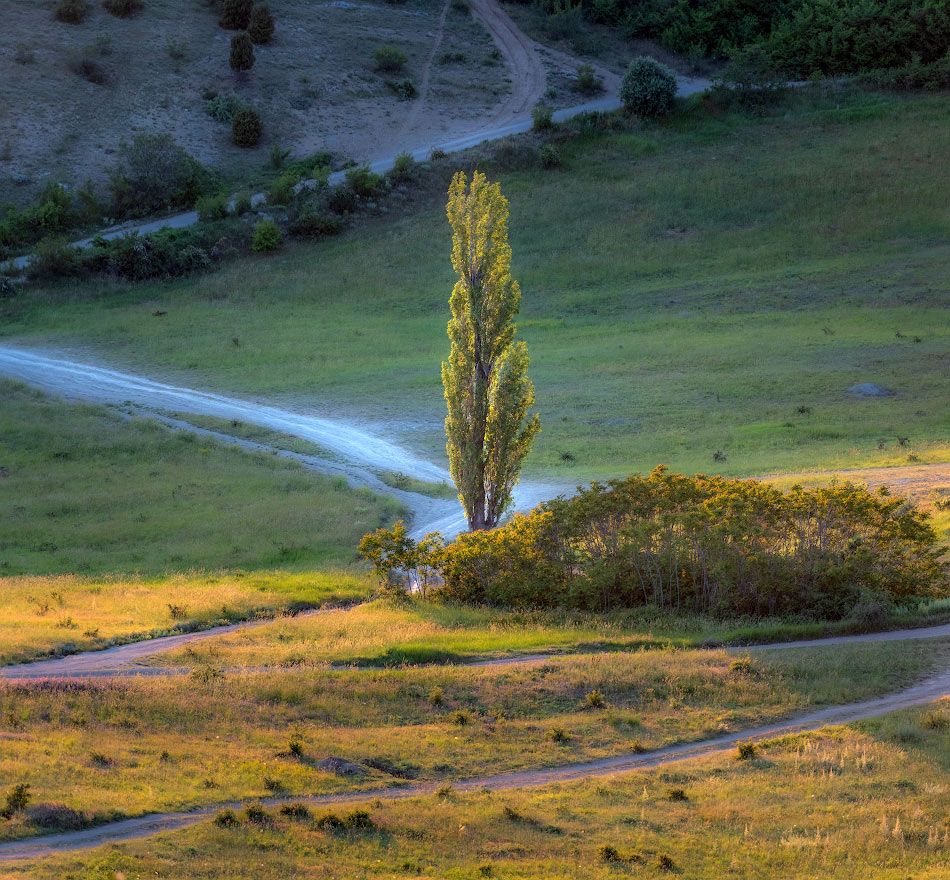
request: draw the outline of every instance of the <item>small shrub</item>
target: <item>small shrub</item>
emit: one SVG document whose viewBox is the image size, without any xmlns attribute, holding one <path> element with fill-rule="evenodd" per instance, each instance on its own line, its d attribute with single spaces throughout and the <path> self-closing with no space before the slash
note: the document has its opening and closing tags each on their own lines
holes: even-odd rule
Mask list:
<svg viewBox="0 0 950 880">
<path fill-rule="evenodd" d="M 281 247 L 282 241 L 282 234 L 280 229 L 273 220 L 266 219 L 259 222 L 254 228 L 251 245 L 252 251 L 256 253 L 268 253 L 276 251 Z"/>
<path fill-rule="evenodd" d="M 674 861 L 668 855 L 660 854 L 657 859 L 657 866 L 659 870 L 667 872 L 673 872 L 677 869 Z"/>
<path fill-rule="evenodd" d="M 665 65 L 648 57 L 640 57 L 631 62 L 621 81 L 620 90 L 620 98 L 625 111 L 644 117 L 657 117 L 668 115 L 673 108 L 677 87 L 676 75 Z"/>
<path fill-rule="evenodd" d="M 413 100 L 418 96 L 418 92 L 413 82 L 409 78 L 397 81 L 387 81 L 386 85 L 393 94 L 401 101 L 408 101 Z"/>
<path fill-rule="evenodd" d="M 466 55 L 461 52 L 456 52 L 448 51 L 441 54 L 438 59 L 438 63 L 441 65 L 449 65 L 459 63 L 463 63 L 466 59 Z"/>
<path fill-rule="evenodd" d="M 468 725 L 471 719 L 468 713 L 462 709 L 453 713 L 451 717 L 453 723 L 458 726 L 464 726 Z"/>
<path fill-rule="evenodd" d="M 36 827 L 45 831 L 56 832 L 77 831 L 89 826 L 89 821 L 84 813 L 60 803 L 41 803 L 27 809 L 26 814 L 28 821 Z"/>
<path fill-rule="evenodd" d="M 102 0 L 102 5 L 105 10 L 114 16 L 122 18 L 128 18 L 140 12 L 144 7 L 143 0 Z"/>
<path fill-rule="evenodd" d="M 553 109 L 548 105 L 542 102 L 537 104 L 532 111 L 532 118 L 533 128 L 538 131 L 545 131 L 553 128 Z"/>
<path fill-rule="evenodd" d="M 62 239 L 52 238 L 47 238 L 40 241 L 36 247 L 27 268 L 27 276 L 33 280 L 50 280 L 60 278 L 71 278 L 83 275 L 85 270 L 81 251 Z"/>
<path fill-rule="evenodd" d="M 593 709 L 602 708 L 607 704 L 602 694 L 599 690 L 595 689 L 587 693 L 582 703 L 582 708 L 587 709 Z"/>
<path fill-rule="evenodd" d="M 450 784 L 443 784 L 436 789 L 435 794 L 437 798 L 442 799 L 450 798 L 454 792 L 453 786 Z"/>
<path fill-rule="evenodd" d="M 345 214 L 352 213 L 357 208 L 357 198 L 356 194 L 350 186 L 338 186 L 331 188 L 327 195 L 327 205 L 330 210 L 337 214 Z"/>
<path fill-rule="evenodd" d="M 935 731 L 939 731 L 946 730 L 950 725 L 950 718 L 946 715 L 939 711 L 934 710 L 927 713 L 924 717 L 922 722 L 922 726 L 927 729 Z"/>
<path fill-rule="evenodd" d="M 271 166 L 276 170 L 281 169 L 286 163 L 290 155 L 290 150 L 281 147 L 279 143 L 274 143 L 271 148 L 270 159 Z"/>
<path fill-rule="evenodd" d="M 108 769 L 114 766 L 114 762 L 113 759 L 103 753 L 94 751 L 90 753 L 90 765 L 99 769 Z"/>
<path fill-rule="evenodd" d="M 364 165 L 349 169 L 345 174 L 347 185 L 359 198 L 374 198 L 381 194 L 384 187 L 384 181 L 381 176 L 371 171 L 369 167 Z"/>
<path fill-rule="evenodd" d="M 284 205 L 288 205 L 293 201 L 295 194 L 295 188 L 301 179 L 298 171 L 288 171 L 277 177 L 270 187 L 267 194 L 267 200 L 269 204 Z"/>
<path fill-rule="evenodd" d="M 610 845 L 605 845 L 599 848 L 598 855 L 600 861 L 606 863 L 617 863 L 623 860 L 618 850 L 614 847 Z"/>
<path fill-rule="evenodd" d="M 676 802 L 684 802 L 688 801 L 688 797 L 684 790 L 680 788 L 670 789 L 669 796 L 669 800 Z"/>
<path fill-rule="evenodd" d="M 410 181 L 414 175 L 416 163 L 411 154 L 404 152 L 396 156 L 393 166 L 389 173 L 390 179 L 396 183 L 406 183 Z"/>
<path fill-rule="evenodd" d="M 289 743 L 288 752 L 290 756 L 300 759 L 304 756 L 303 744 L 298 739 L 292 739 Z"/>
<path fill-rule="evenodd" d="M 442 687 L 436 686 L 431 689 L 428 696 L 428 702 L 434 707 L 441 707 L 444 703 L 444 695 Z"/>
<path fill-rule="evenodd" d="M 560 167 L 561 163 L 561 157 L 556 145 L 548 143 L 542 146 L 539 154 L 542 167 L 549 170 Z"/>
<path fill-rule="evenodd" d="M 604 89 L 603 79 L 596 72 L 593 66 L 589 64 L 583 64 L 578 68 L 573 85 L 574 90 L 584 95 L 590 96 L 601 93 Z"/>
<path fill-rule="evenodd" d="M 439 148 L 434 148 L 429 155 L 429 161 L 436 161 L 447 157 L 447 153 L 443 149 Z"/>
<path fill-rule="evenodd" d="M 280 814 L 288 818 L 296 820 L 309 820 L 312 816 L 312 811 L 304 804 L 297 803 L 293 804 L 285 804 L 280 809 Z"/>
<path fill-rule="evenodd" d="M 375 824 L 368 812 L 361 810 L 355 810 L 342 819 L 334 814 L 327 814 L 320 819 L 317 824 L 320 829 L 328 833 L 347 832 L 363 832 L 375 829 Z"/>
<path fill-rule="evenodd" d="M 60 0 L 54 11 L 54 17 L 59 21 L 72 24 L 79 24 L 86 20 L 91 10 L 90 4 L 85 0 Z"/>
<path fill-rule="evenodd" d="M 69 61 L 69 66 L 72 72 L 95 85 L 105 85 L 108 81 L 108 73 L 104 65 L 94 58 L 89 47 L 81 52 L 72 54 Z"/>
<path fill-rule="evenodd" d="M 187 47 L 185 41 L 169 38 L 166 43 L 166 51 L 170 58 L 177 61 L 183 60 L 186 56 L 186 51 Z"/>
<path fill-rule="evenodd" d="M 0 812 L 0 816 L 8 819 L 24 811 L 31 800 L 30 787 L 29 783 L 18 783 L 7 793 L 4 806 Z"/>
<path fill-rule="evenodd" d="M 263 807 L 257 804 L 252 804 L 245 808 L 245 816 L 248 822 L 263 825 L 272 823 L 272 817 Z"/>
<path fill-rule="evenodd" d="M 308 210 L 299 212 L 290 223 L 289 230 L 293 235 L 312 237 L 320 237 L 339 234 L 343 228 L 343 222 L 340 217 L 325 211 L 318 211 Z"/>
<path fill-rule="evenodd" d="M 252 0 L 223 0 L 219 24 L 222 28 L 230 30 L 246 30 L 250 22 L 252 11 Z"/>
<path fill-rule="evenodd" d="M 209 176 L 199 163 L 166 134 L 139 134 L 131 143 L 121 146 L 119 160 L 109 176 L 112 199 L 111 212 L 114 217 L 139 216 L 170 208 L 192 207 L 207 188 Z"/>
<path fill-rule="evenodd" d="M 232 140 L 235 145 L 243 147 L 253 147 L 259 145 L 263 132 L 262 122 L 258 113 L 251 108 L 244 107 L 235 113 L 232 122 Z"/>
<path fill-rule="evenodd" d="M 228 95 L 215 95 L 205 101 L 205 110 L 212 118 L 219 122 L 226 123 L 232 122 L 236 114 L 247 107 L 236 95 L 230 94 Z"/>
<path fill-rule="evenodd" d="M 757 754 L 757 748 L 753 742 L 739 742 L 737 750 L 737 756 L 738 760 L 750 760 L 755 758 Z"/>
<path fill-rule="evenodd" d="M 870 631 L 883 628 L 890 622 L 894 612 L 893 605 L 884 598 L 870 594 L 865 594 L 858 599 L 851 611 L 848 618 L 854 629 L 865 631 Z"/>
<path fill-rule="evenodd" d="M 550 731 L 549 736 L 552 741 L 556 743 L 566 743 L 570 738 L 564 728 L 556 727 Z"/>
<path fill-rule="evenodd" d="M 12 298 L 16 292 L 16 284 L 10 277 L 4 276 L 0 276 L 0 300 Z"/>
<path fill-rule="evenodd" d="M 249 70 L 254 66 L 255 58 L 252 41 L 247 32 L 241 32 L 232 37 L 230 46 L 229 63 L 231 69 L 237 72 L 245 72 Z"/>
<path fill-rule="evenodd" d="M 270 42 L 275 30 L 275 23 L 274 18 L 267 4 L 260 4 L 253 7 L 247 29 L 251 40 L 256 44 L 266 44 Z"/>
<path fill-rule="evenodd" d="M 238 826 L 240 822 L 239 818 L 232 809 L 224 809 L 217 813 L 213 821 L 216 826 L 224 828 L 232 828 Z"/>
<path fill-rule="evenodd" d="M 175 620 L 185 620 L 188 616 L 187 606 L 172 603 L 168 603 L 169 615 Z"/>
<path fill-rule="evenodd" d="M 734 659 L 730 664 L 730 671 L 734 674 L 742 676 L 754 676 L 759 673 L 751 656 L 747 655 L 742 656 Z"/>
<path fill-rule="evenodd" d="M 222 194 L 217 196 L 206 196 L 198 199 L 196 205 L 196 209 L 201 220 L 207 222 L 222 220 L 228 216 L 228 198 Z"/>
<path fill-rule="evenodd" d="M 375 69 L 380 72 L 389 73 L 398 73 L 403 70 L 408 59 L 405 53 L 397 47 L 392 45 L 381 45 L 376 48 L 373 55 Z"/>
</svg>

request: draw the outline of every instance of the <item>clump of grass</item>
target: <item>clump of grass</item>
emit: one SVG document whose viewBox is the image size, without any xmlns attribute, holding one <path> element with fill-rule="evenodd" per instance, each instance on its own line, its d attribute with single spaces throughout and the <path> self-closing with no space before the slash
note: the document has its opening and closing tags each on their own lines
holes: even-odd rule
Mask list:
<svg viewBox="0 0 950 880">
<path fill-rule="evenodd" d="M 439 686 L 435 686 L 430 691 L 427 698 L 430 705 L 434 707 L 441 707 L 444 703 L 444 694 L 443 689 Z"/>
<path fill-rule="evenodd" d="M 553 119 L 553 108 L 542 102 L 536 105 L 532 111 L 532 120 L 533 128 L 537 131 L 547 131 L 553 128 L 554 124 Z"/>
<path fill-rule="evenodd" d="M 218 812 L 214 818 L 214 824 L 219 827 L 226 828 L 232 828 L 239 825 L 240 821 L 235 812 L 231 809 L 225 809 Z"/>
<path fill-rule="evenodd" d="M 922 726 L 928 730 L 939 731 L 946 730 L 950 725 L 950 718 L 945 714 L 936 710 L 927 713 L 922 720 Z"/>
<path fill-rule="evenodd" d="M 757 750 L 756 745 L 752 742 L 739 742 L 737 749 L 737 756 L 738 760 L 750 760 L 755 758 L 757 754 Z"/>
<path fill-rule="evenodd" d="M 368 812 L 363 810 L 355 810 L 342 818 L 334 814 L 326 814 L 318 820 L 317 824 L 320 829 L 329 833 L 364 832 L 375 830 L 376 826 Z"/>
<path fill-rule="evenodd" d="M 623 859 L 618 849 L 611 845 L 602 845 L 598 851 L 598 857 L 599 861 L 609 864 L 615 864 L 621 862 Z"/>
<path fill-rule="evenodd" d="M 288 818 L 296 820 L 309 820 L 312 816 L 312 812 L 305 804 L 297 803 L 281 805 L 280 814 Z"/>
<path fill-rule="evenodd" d="M 128 18 L 140 12 L 144 7 L 143 0 L 102 0 L 102 5 L 105 10 L 114 16 L 122 18 Z"/>
<path fill-rule="evenodd" d="M 252 804 L 245 808 L 245 817 L 247 821 L 255 824 L 262 825 L 270 824 L 273 820 L 271 815 L 263 807 L 258 804 Z"/>
<path fill-rule="evenodd" d="M 744 655 L 731 661 L 730 666 L 730 672 L 737 675 L 744 676 L 757 676 L 759 671 L 750 655 Z"/>
<path fill-rule="evenodd" d="M 674 788 L 669 791 L 669 800 L 675 802 L 687 802 L 689 799 L 684 789 L 680 788 Z"/>
<path fill-rule="evenodd" d="M 470 722 L 471 718 L 468 712 L 464 710 L 458 710 L 452 714 L 451 719 L 454 724 L 458 726 L 467 726 Z"/>
<path fill-rule="evenodd" d="M 85 21 L 91 10 L 90 4 L 85 0 L 60 0 L 54 11 L 54 17 L 59 21 L 72 24 L 79 24 Z"/>
<path fill-rule="evenodd" d="M 603 695 L 597 688 L 588 692 L 585 696 L 581 706 L 584 709 L 598 709 L 606 706 L 606 701 Z"/>
<path fill-rule="evenodd" d="M 114 760 L 103 753 L 95 751 L 90 753 L 90 764 L 99 769 L 108 769 L 114 766 Z"/>
<path fill-rule="evenodd" d="M 553 727 L 549 733 L 549 736 L 552 741 L 556 743 L 564 743 L 569 741 L 570 737 L 563 727 Z"/>
<path fill-rule="evenodd" d="M 657 866 L 659 870 L 667 872 L 673 872 L 677 870 L 677 867 L 672 858 L 665 854 L 660 854 L 657 859 Z"/>
<path fill-rule="evenodd" d="M 304 756 L 304 752 L 303 745 L 299 739 L 291 739 L 288 748 L 288 754 L 293 757 L 300 759 Z"/>
<path fill-rule="evenodd" d="M 381 45 L 376 48 L 373 54 L 375 69 L 380 72 L 389 73 L 400 73 L 404 68 L 408 59 L 405 53 L 397 47 L 392 45 Z"/>
</svg>

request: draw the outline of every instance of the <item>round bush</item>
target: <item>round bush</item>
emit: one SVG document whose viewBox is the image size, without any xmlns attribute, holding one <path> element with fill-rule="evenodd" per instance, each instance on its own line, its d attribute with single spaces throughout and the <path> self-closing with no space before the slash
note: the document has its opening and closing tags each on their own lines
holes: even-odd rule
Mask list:
<svg viewBox="0 0 950 880">
<path fill-rule="evenodd" d="M 61 22 L 76 24 L 82 23 L 88 16 L 90 11 L 90 7 L 87 0 L 60 0 L 54 11 L 54 17 Z"/>
<path fill-rule="evenodd" d="M 222 28 L 234 30 L 245 30 L 249 24 L 252 12 L 252 0 L 224 0 L 221 11 L 219 24 Z"/>
<path fill-rule="evenodd" d="M 651 58 L 641 57 L 632 61 L 622 79 L 620 89 L 620 98 L 625 110 L 642 117 L 658 117 L 666 115 L 672 110 L 677 89 L 676 77 L 673 71 L 665 65 Z"/>
<path fill-rule="evenodd" d="M 279 249 L 282 243 L 282 234 L 280 229 L 274 221 L 270 220 L 262 220 L 254 228 L 251 247 L 255 253 L 266 253 L 275 251 Z"/>
<path fill-rule="evenodd" d="M 114 16 L 122 18 L 127 18 L 136 14 L 142 10 L 144 5 L 142 0 L 103 0 L 102 5 L 105 10 Z"/>
<path fill-rule="evenodd" d="M 259 144 L 263 133 L 263 127 L 259 114 L 251 108 L 243 108 L 234 115 L 232 122 L 232 138 L 235 145 L 246 147 L 253 147 Z"/>
<path fill-rule="evenodd" d="M 249 35 L 254 44 L 268 44 L 272 38 L 275 28 L 274 18 L 269 8 L 266 4 L 254 6 L 250 18 L 248 29 Z"/>
<path fill-rule="evenodd" d="M 234 36 L 231 41 L 229 61 L 230 67 L 237 72 L 244 72 L 249 70 L 253 67 L 255 60 L 252 41 L 250 37 L 245 31 Z"/>
</svg>

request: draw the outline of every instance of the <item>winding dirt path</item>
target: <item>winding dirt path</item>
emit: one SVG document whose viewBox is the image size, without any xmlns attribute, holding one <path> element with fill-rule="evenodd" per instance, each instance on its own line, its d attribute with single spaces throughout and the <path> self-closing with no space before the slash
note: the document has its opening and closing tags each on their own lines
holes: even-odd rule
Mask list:
<svg viewBox="0 0 950 880">
<path fill-rule="evenodd" d="M 690 759 L 726 753 L 742 741 L 760 741 L 796 733 L 815 730 L 828 725 L 849 723 L 901 709 L 927 704 L 950 694 L 950 669 L 899 692 L 860 702 L 821 709 L 786 720 L 691 743 L 680 744 L 645 753 L 626 753 L 609 758 L 458 780 L 452 785 L 458 791 L 521 789 L 575 781 L 662 766 Z M 25 840 L 0 843 L 0 861 L 30 860 L 182 829 L 207 819 L 220 809 L 239 809 L 242 802 L 228 802 L 203 807 L 187 812 L 157 813 L 111 823 L 80 831 L 55 834 Z M 399 800 L 432 794 L 439 783 L 434 782 L 397 788 L 375 789 L 320 796 L 265 798 L 258 801 L 267 807 L 293 801 L 316 806 L 355 804 L 371 799 Z"/>
</svg>

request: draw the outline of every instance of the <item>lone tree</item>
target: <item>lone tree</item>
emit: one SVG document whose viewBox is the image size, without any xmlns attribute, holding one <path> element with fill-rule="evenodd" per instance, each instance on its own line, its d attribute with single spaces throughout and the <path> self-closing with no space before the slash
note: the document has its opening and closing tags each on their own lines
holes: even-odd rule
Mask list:
<svg viewBox="0 0 950 880">
<path fill-rule="evenodd" d="M 233 36 L 231 41 L 229 62 L 232 69 L 239 73 L 248 71 L 253 67 L 255 59 L 252 42 L 250 36 L 244 31 Z"/>
<path fill-rule="evenodd" d="M 509 206 L 497 183 L 491 184 L 476 170 L 469 186 L 464 172 L 456 173 L 448 191 L 447 216 L 453 232 L 452 266 L 459 275 L 450 298 L 451 318 L 447 326 L 452 350 L 441 368 L 447 411 L 445 426 L 450 469 L 471 530 L 494 528 L 510 503 L 522 464 L 540 425 L 539 416 L 527 414 L 534 402 L 534 387 L 527 375 L 528 355 L 526 343 L 516 340 L 513 319 L 519 310 L 521 290 L 510 274 L 511 251 L 507 229 Z"/>
</svg>

